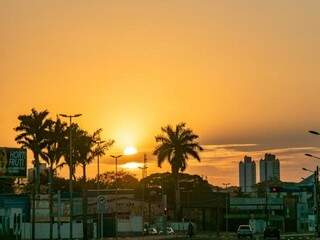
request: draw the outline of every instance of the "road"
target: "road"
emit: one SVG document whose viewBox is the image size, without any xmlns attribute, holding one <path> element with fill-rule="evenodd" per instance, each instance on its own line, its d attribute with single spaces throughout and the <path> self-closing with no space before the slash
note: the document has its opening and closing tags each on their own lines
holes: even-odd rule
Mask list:
<svg viewBox="0 0 320 240">
<path fill-rule="evenodd" d="M 168 239 L 175 240 L 189 240 L 191 239 L 187 237 L 182 235 L 176 235 L 172 236 L 154 236 L 134 237 L 118 237 L 119 240 L 170 240 Z M 225 235 L 227 234 L 221 234 L 219 237 L 215 234 L 199 234 L 191 238 L 193 240 L 236 240 L 237 238 L 235 234 L 231 234 Z M 281 240 L 313 240 L 315 239 L 313 234 L 285 234 L 281 235 Z M 263 238 L 260 234 L 260 236 L 255 236 L 254 240 L 263 240 Z M 115 240 L 112 238 L 105 238 L 109 240 Z"/>
</svg>

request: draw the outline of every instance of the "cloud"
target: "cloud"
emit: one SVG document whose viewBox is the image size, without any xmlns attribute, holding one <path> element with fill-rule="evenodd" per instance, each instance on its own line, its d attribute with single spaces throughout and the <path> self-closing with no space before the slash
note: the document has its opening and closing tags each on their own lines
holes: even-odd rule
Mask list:
<svg viewBox="0 0 320 240">
<path fill-rule="evenodd" d="M 224 182 L 229 182 L 233 185 L 238 185 L 239 172 L 238 165 L 245 155 L 251 156 L 256 163 L 257 177 L 257 182 L 259 182 L 259 160 L 264 157 L 265 153 L 274 153 L 280 161 L 280 165 L 281 179 L 284 181 L 300 181 L 300 178 L 307 175 L 307 173 L 301 170 L 302 166 L 310 169 L 314 169 L 317 162 L 305 156 L 304 153 L 309 153 L 320 156 L 320 148 L 312 146 L 275 147 L 275 148 L 259 144 L 250 143 L 248 144 L 233 144 L 211 145 L 203 145 L 205 151 L 200 153 L 201 158 L 201 162 L 191 159 L 188 162 L 187 173 L 207 176 L 210 182 L 216 185 L 220 185 Z M 156 157 L 152 155 L 152 152 L 146 152 L 148 160 L 148 174 L 159 172 L 163 172 L 170 171 L 170 166 L 166 163 L 159 169 L 157 165 Z M 114 160 L 106 155 L 106 156 L 100 159 L 101 171 L 113 171 L 115 167 L 114 164 Z M 124 164 L 133 161 L 143 163 L 143 153 L 130 156 L 125 156 L 119 159 L 119 164 Z M 90 172 L 93 177 L 96 172 L 96 160 L 90 166 Z M 141 176 L 141 171 L 139 170 L 132 171 L 139 177 Z"/>
<path fill-rule="evenodd" d="M 188 172 L 192 172 L 193 174 L 200 173 L 206 175 L 215 184 L 220 184 L 226 181 L 230 182 L 234 185 L 238 185 L 238 165 L 245 155 L 251 156 L 256 161 L 257 178 L 257 182 L 259 182 L 259 160 L 264 157 L 265 153 L 270 153 L 275 154 L 280 161 L 280 165 L 281 179 L 284 181 L 300 181 L 300 178 L 306 174 L 301 170 L 302 166 L 307 167 L 311 169 L 315 169 L 316 162 L 304 155 L 306 153 L 310 153 L 316 155 L 320 155 L 320 148 L 312 146 L 286 147 L 282 147 L 272 148 L 256 144 L 225 144 L 223 145 L 206 145 L 203 147 L 207 150 L 201 153 L 201 163 L 197 163 L 196 161 L 189 161 L 189 167 Z"/>
</svg>

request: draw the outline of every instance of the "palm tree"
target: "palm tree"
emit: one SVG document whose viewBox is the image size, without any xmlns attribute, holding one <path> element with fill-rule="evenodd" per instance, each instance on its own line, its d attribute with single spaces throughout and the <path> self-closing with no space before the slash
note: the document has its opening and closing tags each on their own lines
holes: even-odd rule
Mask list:
<svg viewBox="0 0 320 240">
<path fill-rule="evenodd" d="M 85 131 L 78 128 L 73 138 L 74 140 L 74 146 L 76 158 L 77 163 L 82 166 L 83 174 L 82 181 L 83 179 L 83 233 L 84 239 L 87 239 L 87 188 L 86 184 L 87 180 L 86 173 L 86 167 L 93 161 L 95 157 L 99 156 L 103 156 L 105 153 L 114 142 L 115 141 L 111 140 L 102 143 L 100 135 L 103 129 L 98 129 L 91 135 Z"/>
<path fill-rule="evenodd" d="M 161 134 L 157 135 L 155 139 L 158 144 L 154 150 L 153 154 L 157 156 L 158 166 L 161 167 L 163 163 L 167 160 L 171 167 L 171 171 L 174 178 L 176 192 L 175 201 L 175 216 L 178 220 L 180 217 L 180 201 L 179 178 L 179 172 L 185 171 L 187 167 L 187 161 L 190 157 L 200 161 L 199 151 L 201 151 L 204 149 L 198 144 L 197 140 L 199 136 L 193 133 L 193 131 L 189 128 L 187 128 L 185 123 L 180 123 L 176 125 L 175 129 L 169 125 L 161 128 Z"/>
<path fill-rule="evenodd" d="M 41 111 L 39 112 L 33 108 L 30 115 L 19 115 L 18 120 L 20 121 L 19 126 L 13 129 L 19 133 L 17 137 L 16 135 L 15 141 L 23 147 L 31 150 L 33 154 L 34 158 L 33 164 L 34 164 L 36 171 L 36 179 L 37 187 L 36 189 L 38 193 L 40 189 L 39 183 L 39 179 L 40 173 L 39 169 L 40 165 L 40 158 L 43 154 L 43 150 L 46 146 L 47 142 L 46 136 L 46 132 L 51 122 L 47 117 L 49 113 L 47 110 Z"/>
<path fill-rule="evenodd" d="M 60 162 L 64 153 L 64 147 L 67 141 L 66 136 L 67 136 L 66 129 L 67 124 L 58 119 L 55 121 L 51 121 L 51 125 L 50 123 L 47 134 L 47 144 L 44 151 L 43 156 L 44 161 L 48 164 L 49 168 L 49 199 L 50 231 L 49 235 L 51 240 L 53 236 L 53 203 L 52 192 L 53 176 L 57 174 L 57 170 L 63 167 L 64 163 Z"/>
<path fill-rule="evenodd" d="M 34 158 L 33 163 L 36 170 L 33 175 L 33 179 L 35 183 L 33 192 L 32 211 L 32 239 L 35 239 L 35 194 L 40 192 L 40 158 L 43 154 L 43 150 L 46 146 L 47 142 L 46 136 L 46 132 L 50 124 L 50 120 L 47 119 L 49 112 L 46 110 L 38 112 L 34 107 L 31 111 L 31 114 L 27 115 L 18 115 L 19 125 L 14 129 L 18 134 L 14 140 L 23 147 L 31 150 L 33 154 Z"/>
</svg>

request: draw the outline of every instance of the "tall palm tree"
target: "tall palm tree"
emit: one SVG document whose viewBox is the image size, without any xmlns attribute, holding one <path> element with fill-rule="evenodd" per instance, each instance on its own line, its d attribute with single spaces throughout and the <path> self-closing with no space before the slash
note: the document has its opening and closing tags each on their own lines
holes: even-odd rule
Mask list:
<svg viewBox="0 0 320 240">
<path fill-rule="evenodd" d="M 20 134 L 16 135 L 15 141 L 23 147 L 31 150 L 33 154 L 34 158 L 33 164 L 34 164 L 36 171 L 36 179 L 37 187 L 36 189 L 38 193 L 40 189 L 39 183 L 39 179 L 40 173 L 39 169 L 40 165 L 40 158 L 43 154 L 43 150 L 46 146 L 47 142 L 46 136 L 46 132 L 51 122 L 47 117 L 49 113 L 47 110 L 42 111 L 38 112 L 34 107 L 31 111 L 31 114 L 27 115 L 18 115 L 19 124 L 20 125 L 13 129 Z"/>
<path fill-rule="evenodd" d="M 47 143 L 46 134 L 47 129 L 50 124 L 50 120 L 47 119 L 49 112 L 46 110 L 38 112 L 34 107 L 31 111 L 31 114 L 23 115 L 18 115 L 19 125 L 14 129 L 18 134 L 14 140 L 23 147 L 31 150 L 33 154 L 34 158 L 33 163 L 35 171 L 33 175 L 34 187 L 33 191 L 32 212 L 32 239 L 35 239 L 35 194 L 40 192 L 40 158 Z"/>
<path fill-rule="evenodd" d="M 53 237 L 53 201 L 52 194 L 53 176 L 57 174 L 57 170 L 63 167 L 65 163 L 61 162 L 62 157 L 64 153 L 64 147 L 67 141 L 67 135 L 66 128 L 67 124 L 63 122 L 59 119 L 54 122 L 52 120 L 47 132 L 47 144 L 43 153 L 43 157 L 44 161 L 48 164 L 49 170 L 49 205 L 50 227 L 50 231 L 49 235 L 51 240 Z"/>
<path fill-rule="evenodd" d="M 192 132 L 191 128 L 187 128 L 185 123 L 180 123 L 176 125 L 175 129 L 169 125 L 161 128 L 161 134 L 157 135 L 155 139 L 158 144 L 155 148 L 153 154 L 157 156 L 158 166 L 161 167 L 163 163 L 167 160 L 171 167 L 171 171 L 174 178 L 176 192 L 175 201 L 175 216 L 178 220 L 180 217 L 180 201 L 179 178 L 179 172 L 185 171 L 187 167 L 187 161 L 190 157 L 200 161 L 199 152 L 203 150 L 198 141 L 196 140 L 200 137 Z"/>
</svg>

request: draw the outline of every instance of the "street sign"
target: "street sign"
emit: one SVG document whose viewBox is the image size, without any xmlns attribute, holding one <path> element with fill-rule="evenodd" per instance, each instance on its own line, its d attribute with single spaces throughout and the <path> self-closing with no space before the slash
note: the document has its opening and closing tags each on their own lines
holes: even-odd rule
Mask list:
<svg viewBox="0 0 320 240">
<path fill-rule="evenodd" d="M 106 209 L 106 204 L 107 202 L 105 197 L 101 195 L 97 197 L 97 212 L 100 213 L 106 213 L 107 207 Z"/>
<path fill-rule="evenodd" d="M 0 177 L 26 177 L 27 156 L 27 152 L 25 149 L 17 148 L 10 148 L 0 147 Z"/>
</svg>

